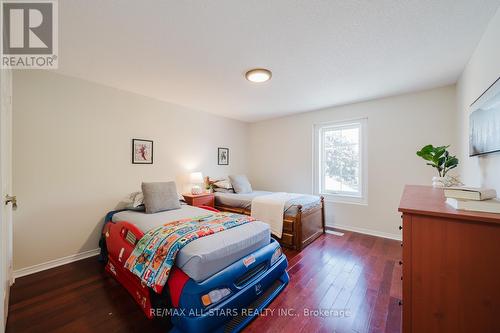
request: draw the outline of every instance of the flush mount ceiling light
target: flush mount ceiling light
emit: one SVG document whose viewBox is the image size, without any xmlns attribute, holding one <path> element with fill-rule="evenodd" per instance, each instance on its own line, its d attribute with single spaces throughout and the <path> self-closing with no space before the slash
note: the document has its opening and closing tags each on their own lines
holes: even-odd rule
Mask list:
<svg viewBox="0 0 500 333">
<path fill-rule="evenodd" d="M 262 83 L 267 81 L 271 79 L 272 75 L 271 71 L 266 69 L 258 68 L 257 69 L 253 69 L 246 72 L 245 76 L 247 80 L 256 83 Z"/>
</svg>

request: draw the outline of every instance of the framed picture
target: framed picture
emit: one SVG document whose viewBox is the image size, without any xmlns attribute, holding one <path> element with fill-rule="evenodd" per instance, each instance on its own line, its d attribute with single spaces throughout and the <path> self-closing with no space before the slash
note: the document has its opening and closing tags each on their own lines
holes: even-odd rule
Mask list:
<svg viewBox="0 0 500 333">
<path fill-rule="evenodd" d="M 229 148 L 218 148 L 218 165 L 229 165 Z"/>
<path fill-rule="evenodd" d="M 153 141 L 149 140 L 137 139 L 132 139 L 132 164 L 153 164 Z"/>
<path fill-rule="evenodd" d="M 500 77 L 471 105 L 471 111 L 469 125 L 469 156 L 475 156 L 500 152 Z"/>
</svg>

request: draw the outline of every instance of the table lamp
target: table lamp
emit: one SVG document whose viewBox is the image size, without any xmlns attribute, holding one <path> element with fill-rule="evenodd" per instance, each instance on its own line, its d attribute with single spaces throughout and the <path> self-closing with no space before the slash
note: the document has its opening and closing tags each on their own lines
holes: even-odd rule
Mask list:
<svg viewBox="0 0 500 333">
<path fill-rule="evenodd" d="M 202 184 L 204 182 L 203 177 L 201 172 L 194 172 L 190 174 L 190 182 L 192 186 L 191 189 L 191 193 L 195 195 L 197 194 L 201 194 L 203 191 L 199 184 Z"/>
</svg>

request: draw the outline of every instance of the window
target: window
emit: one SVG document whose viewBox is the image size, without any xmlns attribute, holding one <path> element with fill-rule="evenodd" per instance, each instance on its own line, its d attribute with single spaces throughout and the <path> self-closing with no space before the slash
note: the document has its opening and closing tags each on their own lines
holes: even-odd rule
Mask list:
<svg viewBox="0 0 500 333">
<path fill-rule="evenodd" d="M 319 124 L 315 125 L 315 172 L 314 176 L 315 186 L 315 192 L 321 195 L 324 195 L 327 200 L 360 203 L 366 203 L 366 180 L 367 176 L 366 167 L 366 119 L 344 122 Z"/>
</svg>

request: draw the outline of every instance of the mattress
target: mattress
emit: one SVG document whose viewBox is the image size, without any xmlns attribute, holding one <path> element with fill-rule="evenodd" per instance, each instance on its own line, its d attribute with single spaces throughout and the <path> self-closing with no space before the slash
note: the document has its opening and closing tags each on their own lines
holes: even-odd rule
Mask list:
<svg viewBox="0 0 500 333">
<path fill-rule="evenodd" d="M 250 193 L 241 194 L 233 193 L 215 192 L 215 204 L 218 206 L 223 206 L 235 208 L 241 208 L 251 210 L 251 206 L 253 198 L 274 193 L 273 192 L 263 191 L 254 191 Z M 295 216 L 298 211 L 298 205 L 302 205 L 303 210 L 307 210 L 316 206 L 320 205 L 320 199 L 318 196 L 308 195 L 304 195 L 288 201 L 285 205 L 285 209 L 284 214 L 287 216 Z"/>
<path fill-rule="evenodd" d="M 270 241 L 270 230 L 268 225 L 259 221 L 254 221 L 240 226 L 194 240 L 181 249 L 177 255 L 176 260 L 176 265 L 186 273 L 189 277 L 198 282 L 202 281 L 220 271 L 231 264 L 264 246 L 268 245 Z M 113 214 L 112 221 L 116 222 L 121 221 L 126 221 L 136 225 L 140 229 L 144 232 L 163 224 L 185 218 L 194 217 L 212 213 L 203 209 L 187 205 L 183 205 L 179 209 L 151 214 L 147 214 L 137 211 L 124 211 Z"/>
</svg>

